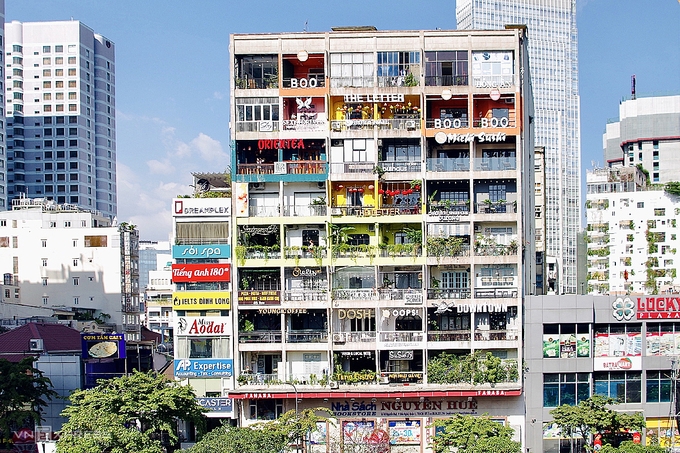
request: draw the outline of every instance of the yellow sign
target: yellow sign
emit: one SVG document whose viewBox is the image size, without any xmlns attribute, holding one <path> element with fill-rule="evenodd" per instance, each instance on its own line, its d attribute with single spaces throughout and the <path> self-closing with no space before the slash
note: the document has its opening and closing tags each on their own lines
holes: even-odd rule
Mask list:
<svg viewBox="0 0 680 453">
<path fill-rule="evenodd" d="M 230 292 L 226 291 L 220 292 L 216 291 L 214 292 L 174 292 L 172 299 L 174 310 L 210 310 L 212 309 L 227 310 L 231 309 Z"/>
</svg>

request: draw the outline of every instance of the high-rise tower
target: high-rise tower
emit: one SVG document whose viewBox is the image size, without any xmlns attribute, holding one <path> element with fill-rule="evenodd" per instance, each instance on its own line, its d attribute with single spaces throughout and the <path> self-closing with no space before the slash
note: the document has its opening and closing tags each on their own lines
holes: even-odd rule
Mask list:
<svg viewBox="0 0 680 453">
<path fill-rule="evenodd" d="M 8 144 L 7 167 L 7 202 L 17 198 L 43 198 L 98 211 L 108 217 L 114 217 L 117 211 L 116 184 L 115 81 L 115 48 L 112 42 L 78 21 L 22 23 L 14 21 L 5 25 L 7 70 L 6 85 L 6 111 Z"/>
<path fill-rule="evenodd" d="M 576 293 L 576 276 L 577 233 L 580 229 L 580 107 L 578 85 L 578 49 L 575 0 L 456 0 L 456 11 L 458 29 L 501 29 L 507 24 L 524 24 L 528 26 L 529 44 L 529 53 L 535 108 L 535 146 L 545 147 L 546 205 L 546 254 L 556 259 L 558 266 L 558 284 L 555 290 L 561 293 Z"/>
</svg>

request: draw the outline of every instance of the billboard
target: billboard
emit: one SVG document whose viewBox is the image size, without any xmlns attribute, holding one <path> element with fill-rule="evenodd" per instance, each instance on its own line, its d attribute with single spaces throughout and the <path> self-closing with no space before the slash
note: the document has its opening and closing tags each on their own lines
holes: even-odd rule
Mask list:
<svg viewBox="0 0 680 453">
<path fill-rule="evenodd" d="M 125 338 L 123 333 L 81 333 L 82 356 L 84 360 L 93 359 L 109 359 L 126 358 Z"/>
<path fill-rule="evenodd" d="M 175 259 L 179 258 L 182 259 L 194 259 L 217 258 L 230 258 L 231 249 L 229 244 L 209 244 L 207 245 L 174 245 L 172 248 L 172 257 Z"/>
<path fill-rule="evenodd" d="M 232 377 L 233 373 L 233 359 L 174 359 L 174 373 L 175 377 L 185 378 L 208 377 Z"/>
<path fill-rule="evenodd" d="M 215 217 L 213 216 L 228 217 L 231 215 L 231 198 L 181 198 L 177 199 L 173 199 L 173 217 Z"/>
<path fill-rule="evenodd" d="M 215 397 L 198 397 L 196 400 L 199 405 L 204 408 L 211 412 L 220 412 L 220 413 L 233 411 L 233 401 L 231 398 Z"/>
<path fill-rule="evenodd" d="M 202 264 L 172 264 L 172 279 L 173 283 L 184 282 L 227 282 L 231 280 L 230 271 L 230 264 L 200 263 Z"/>
<path fill-rule="evenodd" d="M 228 310 L 231 308 L 230 291 L 213 291 L 209 292 L 203 291 L 188 291 L 186 292 L 174 292 L 172 299 L 174 310 Z"/>
</svg>

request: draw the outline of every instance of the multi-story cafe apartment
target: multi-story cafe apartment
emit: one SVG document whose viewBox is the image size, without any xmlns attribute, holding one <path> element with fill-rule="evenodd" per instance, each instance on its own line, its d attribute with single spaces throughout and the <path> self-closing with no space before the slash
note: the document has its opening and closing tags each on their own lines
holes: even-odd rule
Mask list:
<svg viewBox="0 0 680 453">
<path fill-rule="evenodd" d="M 339 419 L 337 426 L 308 441 L 321 451 L 333 440 L 333 430 L 341 429 L 343 441 L 379 432 L 402 451 L 422 451 L 434 434 L 431 421 L 459 413 L 488 414 L 515 428 L 520 440 L 523 426 L 521 325 L 523 292 L 534 285 L 533 245 L 529 239 L 534 228 L 532 106 L 525 27 L 512 27 L 499 31 L 379 31 L 372 27 L 352 27 L 323 33 L 237 34 L 231 36 L 232 83 L 231 112 L 234 272 L 234 389 L 223 392 L 235 400 L 234 413 L 241 424 L 275 418 L 290 409 L 326 407 Z"/>
</svg>

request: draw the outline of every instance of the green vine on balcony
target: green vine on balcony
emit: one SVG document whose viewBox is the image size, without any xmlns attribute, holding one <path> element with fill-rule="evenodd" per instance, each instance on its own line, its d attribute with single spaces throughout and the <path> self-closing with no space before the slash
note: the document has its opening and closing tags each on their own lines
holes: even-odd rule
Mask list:
<svg viewBox="0 0 680 453">
<path fill-rule="evenodd" d="M 428 381 L 432 383 L 445 384 L 465 383 L 472 384 L 498 383 L 505 382 L 517 382 L 519 378 L 518 364 L 516 360 L 502 360 L 489 352 L 476 351 L 465 355 L 457 355 L 444 352 L 428 361 L 427 369 Z"/>
</svg>

